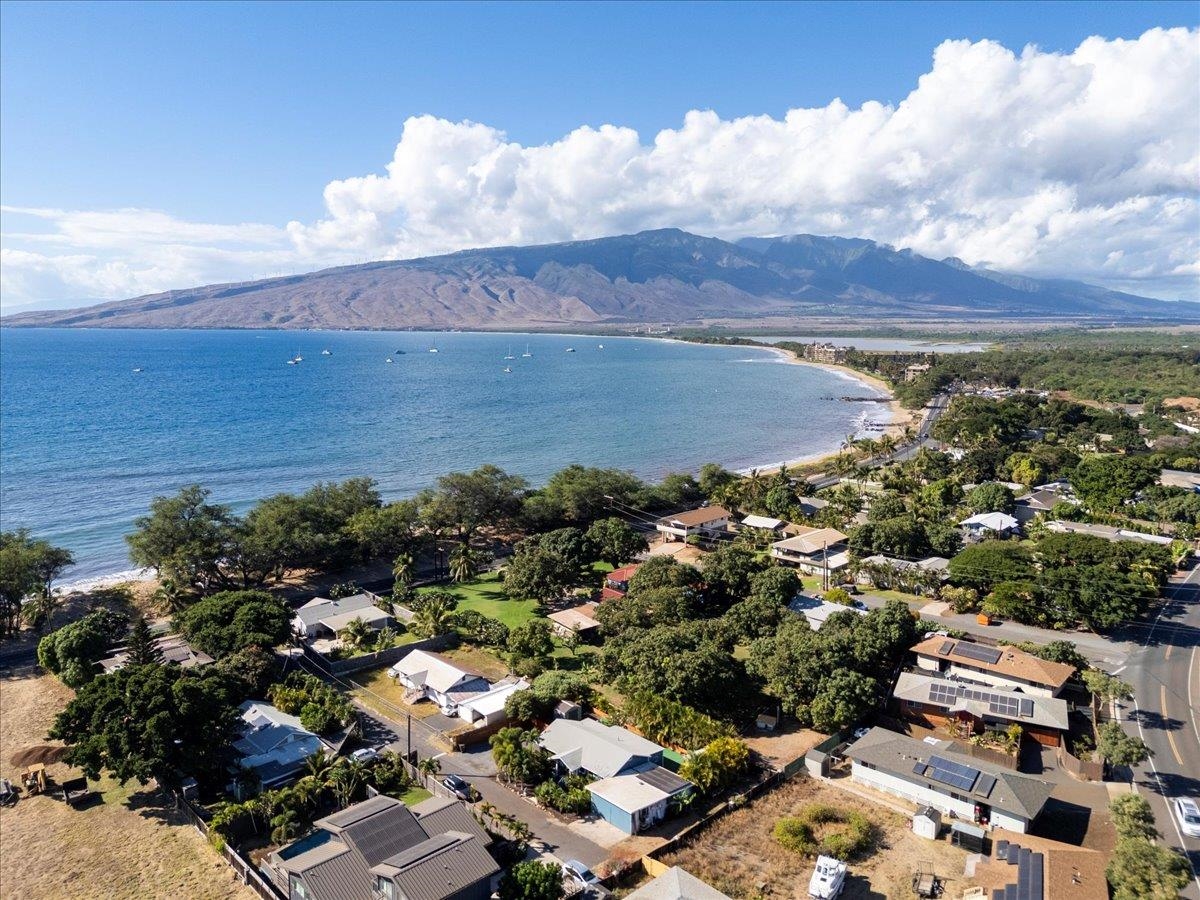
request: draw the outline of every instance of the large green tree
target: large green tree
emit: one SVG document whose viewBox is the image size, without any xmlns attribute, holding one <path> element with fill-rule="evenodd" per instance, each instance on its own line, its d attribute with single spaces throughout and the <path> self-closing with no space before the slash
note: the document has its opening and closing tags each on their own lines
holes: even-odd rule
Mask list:
<svg viewBox="0 0 1200 900">
<path fill-rule="evenodd" d="M 44 636 L 38 644 L 38 661 L 43 668 L 59 676 L 64 683 L 77 689 L 92 680 L 98 672 L 97 662 L 125 635 L 128 624 L 127 617 L 101 608 Z"/>
<path fill-rule="evenodd" d="M 594 521 L 587 530 L 586 537 L 592 548 L 593 556 L 617 568 L 647 547 L 645 539 L 623 520 L 614 516 Z"/>
<path fill-rule="evenodd" d="M 70 551 L 56 546 L 45 540 L 33 538 L 27 529 L 0 532 L 0 639 L 13 636 L 19 631 L 21 618 L 27 607 L 34 610 L 33 624 L 40 628 L 47 623 L 54 604 L 53 583 L 74 560 Z"/>
<path fill-rule="evenodd" d="M 181 489 L 177 495 L 156 497 L 151 501 L 149 514 L 135 520 L 135 530 L 126 536 L 131 560 L 137 565 L 153 568 L 164 576 L 204 592 L 228 583 L 221 564 L 230 555 L 235 538 L 236 521 L 228 507 L 207 502 L 211 492 L 196 484 Z"/>
<path fill-rule="evenodd" d="M 529 860 L 516 863 L 501 879 L 499 886 L 499 900 L 560 900 L 565 894 L 564 881 L 562 869 L 554 863 Z"/>
<path fill-rule="evenodd" d="M 521 500 L 528 483 L 520 476 L 510 475 L 495 465 L 484 465 L 469 473 L 451 473 L 438 479 L 436 490 L 426 497 L 422 517 L 435 531 L 452 530 L 460 542 L 468 541 L 482 526 L 496 527 L 510 521 L 520 510 Z"/>
<path fill-rule="evenodd" d="M 176 616 L 174 626 L 196 648 L 217 658 L 225 656 L 251 646 L 270 648 L 285 642 L 290 634 L 291 613 L 281 599 L 262 591 L 227 591 L 214 594 L 195 603 Z"/>
</svg>

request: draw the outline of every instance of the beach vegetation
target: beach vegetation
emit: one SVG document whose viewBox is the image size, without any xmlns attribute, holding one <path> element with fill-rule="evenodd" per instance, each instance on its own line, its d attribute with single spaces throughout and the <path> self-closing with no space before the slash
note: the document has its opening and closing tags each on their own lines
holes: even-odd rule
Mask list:
<svg viewBox="0 0 1200 900">
<path fill-rule="evenodd" d="M 38 644 L 37 654 L 39 666 L 58 676 L 68 687 L 79 688 L 91 681 L 99 671 L 97 662 L 108 654 L 109 650 L 126 635 L 129 618 L 104 608 L 100 608 L 42 637 Z"/>
<path fill-rule="evenodd" d="M 173 621 L 174 628 L 186 638 L 192 646 L 216 658 L 222 657 L 252 646 L 271 648 L 287 641 L 290 635 L 291 612 L 281 598 L 262 591 L 223 591 L 201 599 L 178 614 Z"/>
<path fill-rule="evenodd" d="M 0 532 L 0 639 L 13 637 L 19 632 L 23 618 L 39 631 L 48 623 L 56 601 L 53 584 L 74 561 L 70 551 L 56 546 L 45 540 L 33 538 L 27 529 Z"/>
</svg>

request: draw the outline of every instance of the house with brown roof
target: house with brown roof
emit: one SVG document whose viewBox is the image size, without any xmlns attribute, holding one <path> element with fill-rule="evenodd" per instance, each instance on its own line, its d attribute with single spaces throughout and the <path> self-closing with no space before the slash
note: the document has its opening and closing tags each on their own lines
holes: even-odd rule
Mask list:
<svg viewBox="0 0 1200 900">
<path fill-rule="evenodd" d="M 992 832 L 991 855 L 977 862 L 972 879 L 984 892 L 983 896 L 1004 900 L 1015 896 L 1021 900 L 1108 900 L 1109 894 L 1105 872 L 1107 861 L 1105 853 L 1028 834 L 1021 834 L 998 828 Z"/>
<path fill-rule="evenodd" d="M 552 630 L 561 637 L 569 637 L 573 634 L 577 634 L 584 641 L 594 638 L 601 626 L 594 616 L 598 604 L 592 603 L 585 603 L 577 606 L 551 613 L 545 617 L 551 622 Z"/>
<path fill-rule="evenodd" d="M 1057 698 L 1076 669 L 1070 665 L 1045 660 L 1014 647 L 1005 645 L 993 646 L 935 635 L 914 646 L 911 651 L 916 655 L 917 668 L 922 671 L 940 673 L 945 676 L 993 686 L 1008 690 Z"/>
<path fill-rule="evenodd" d="M 621 598 L 628 592 L 630 580 L 641 566 L 635 563 L 618 568 L 607 574 L 602 588 L 600 597 L 601 601 Z"/>
<path fill-rule="evenodd" d="M 488 835 L 465 808 L 456 802 L 434 797 L 410 808 L 400 801 L 381 794 L 315 822 L 316 832 L 271 854 L 264 865 L 277 887 L 292 900 L 486 900 L 491 896 L 493 879 L 500 869 L 487 851 Z"/>
<path fill-rule="evenodd" d="M 664 536 L 665 540 L 685 540 L 690 536 L 710 537 L 727 531 L 732 513 L 720 506 L 698 508 L 659 519 L 655 529 Z"/>
</svg>

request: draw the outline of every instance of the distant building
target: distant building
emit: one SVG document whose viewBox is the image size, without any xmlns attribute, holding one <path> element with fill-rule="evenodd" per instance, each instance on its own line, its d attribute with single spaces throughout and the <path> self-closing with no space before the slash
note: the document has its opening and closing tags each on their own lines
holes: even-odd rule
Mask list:
<svg viewBox="0 0 1200 900">
<path fill-rule="evenodd" d="M 850 347 L 837 346 L 827 343 L 814 343 L 805 345 L 802 354 L 803 358 L 810 361 L 828 364 L 845 364 Z"/>
<path fill-rule="evenodd" d="M 505 706 L 507 700 L 512 694 L 529 688 L 529 683 L 522 679 L 496 683 L 490 690 L 459 703 L 457 711 L 458 717 L 480 728 L 506 721 Z"/>
<path fill-rule="evenodd" d="M 177 664 L 184 668 L 194 668 L 212 663 L 214 658 L 200 651 L 194 650 L 182 636 L 171 634 L 155 638 L 154 643 L 164 662 Z M 110 656 L 99 661 L 102 672 L 109 673 L 121 669 L 128 663 L 129 653 L 126 647 L 115 648 Z"/>
<path fill-rule="evenodd" d="M 594 616 L 598 604 L 586 603 L 577 606 L 551 613 L 546 617 L 551 623 L 552 630 L 561 637 L 568 637 L 573 634 L 579 635 L 580 639 L 585 641 L 594 639 L 601 626 Z"/>
<path fill-rule="evenodd" d="M 1019 531 L 1019 521 L 1013 516 L 999 512 L 987 512 L 973 515 L 957 523 L 972 537 L 979 537 L 988 532 L 1003 536 L 1012 535 Z"/>
<path fill-rule="evenodd" d="M 953 741 L 928 742 L 876 727 L 845 750 L 844 754 L 852 763 L 851 776 L 854 781 L 923 806 L 929 806 L 967 821 L 987 824 L 1025 834 L 1041 812 L 1053 791 L 1054 785 L 957 752 Z"/>
<path fill-rule="evenodd" d="M 665 516 L 656 523 L 656 530 L 665 536 L 667 540 L 684 540 L 692 536 L 714 536 L 727 530 L 731 516 L 729 511 L 719 506 L 695 508 L 672 516 Z"/>
<path fill-rule="evenodd" d="M 788 523 L 784 520 L 757 515 L 748 515 L 741 520 L 739 530 L 752 530 L 767 531 L 782 535 L 788 527 Z"/>
<path fill-rule="evenodd" d="M 593 810 L 611 824 L 628 834 L 636 834 L 664 820 L 693 788 L 691 783 L 661 766 L 656 766 L 645 770 L 598 780 L 587 785 Z"/>
<path fill-rule="evenodd" d="M 910 382 L 914 381 L 918 378 L 929 371 L 933 367 L 928 363 L 918 363 L 907 366 L 904 371 L 904 382 Z"/>
<path fill-rule="evenodd" d="M 592 719 L 575 720 L 559 719 L 550 724 L 539 737 L 539 744 L 551 754 L 551 759 L 569 774 L 583 772 L 600 779 L 609 778 L 631 771 L 647 769 L 661 764 L 663 756 L 662 747 L 622 727 L 606 725 Z"/>
<path fill-rule="evenodd" d="M 1057 533 L 1085 534 L 1111 541 L 1125 541 L 1155 544 L 1163 546 L 1169 546 L 1173 540 L 1170 536 L 1155 535 L 1106 525 L 1090 524 L 1058 520 L 1046 522 L 1046 530 Z"/>
<path fill-rule="evenodd" d="M 1068 484 L 1066 491 L 1056 490 L 1046 487 L 1037 488 L 1016 498 L 1014 511 L 1013 515 L 1022 525 L 1034 520 L 1038 515 L 1048 515 L 1057 504 L 1064 503 L 1079 505 L 1070 492 Z"/>
<path fill-rule="evenodd" d="M 1011 646 L 994 647 L 978 643 L 935 635 L 921 642 L 912 648 L 919 671 L 937 672 L 950 677 L 1046 697 L 1057 697 L 1075 672 L 1073 666 L 1046 660 Z"/>
<path fill-rule="evenodd" d="M 353 620 L 360 619 L 370 628 L 377 631 L 394 623 L 392 616 L 377 606 L 375 594 L 361 593 L 336 600 L 317 597 L 300 607 L 293 618 L 293 629 L 297 634 L 310 639 L 321 637 L 335 637 Z"/>
<path fill-rule="evenodd" d="M 861 559 L 856 581 L 861 584 L 871 584 L 882 589 L 889 589 L 896 585 L 914 593 L 921 594 L 932 588 L 922 583 L 922 579 L 945 581 L 948 576 L 949 560 L 943 557 L 933 556 L 918 561 L 902 560 L 878 554 Z"/>
<path fill-rule="evenodd" d="M 860 615 L 866 615 L 867 611 L 862 608 L 838 604 L 805 595 L 800 595 L 789 604 L 788 609 L 793 612 L 804 617 L 812 631 L 818 631 L 823 627 L 830 617 L 836 614 L 847 612 Z"/>
<path fill-rule="evenodd" d="M 613 570 L 605 576 L 605 582 L 600 595 L 601 601 L 621 598 L 628 592 L 630 580 L 640 567 L 640 564 L 631 564 Z"/>
</svg>

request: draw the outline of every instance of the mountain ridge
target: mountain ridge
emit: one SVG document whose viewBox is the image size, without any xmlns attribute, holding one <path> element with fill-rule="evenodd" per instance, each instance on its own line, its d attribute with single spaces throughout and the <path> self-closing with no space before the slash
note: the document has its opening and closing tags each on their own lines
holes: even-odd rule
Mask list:
<svg viewBox="0 0 1200 900">
<path fill-rule="evenodd" d="M 1064 279 L 1038 279 L 969 266 L 954 257 L 939 261 L 862 238 L 797 235 L 746 238 L 732 242 L 668 228 L 582 241 L 464 250 L 448 254 L 334 267 L 305 274 L 186 288 L 77 308 L 24 312 L 5 317 L 2 324 L 13 327 L 160 327 L 412 329 L 581 326 L 790 316 L 857 317 L 1107 318 L 1200 321 L 1200 304 L 1149 299 Z"/>
</svg>

